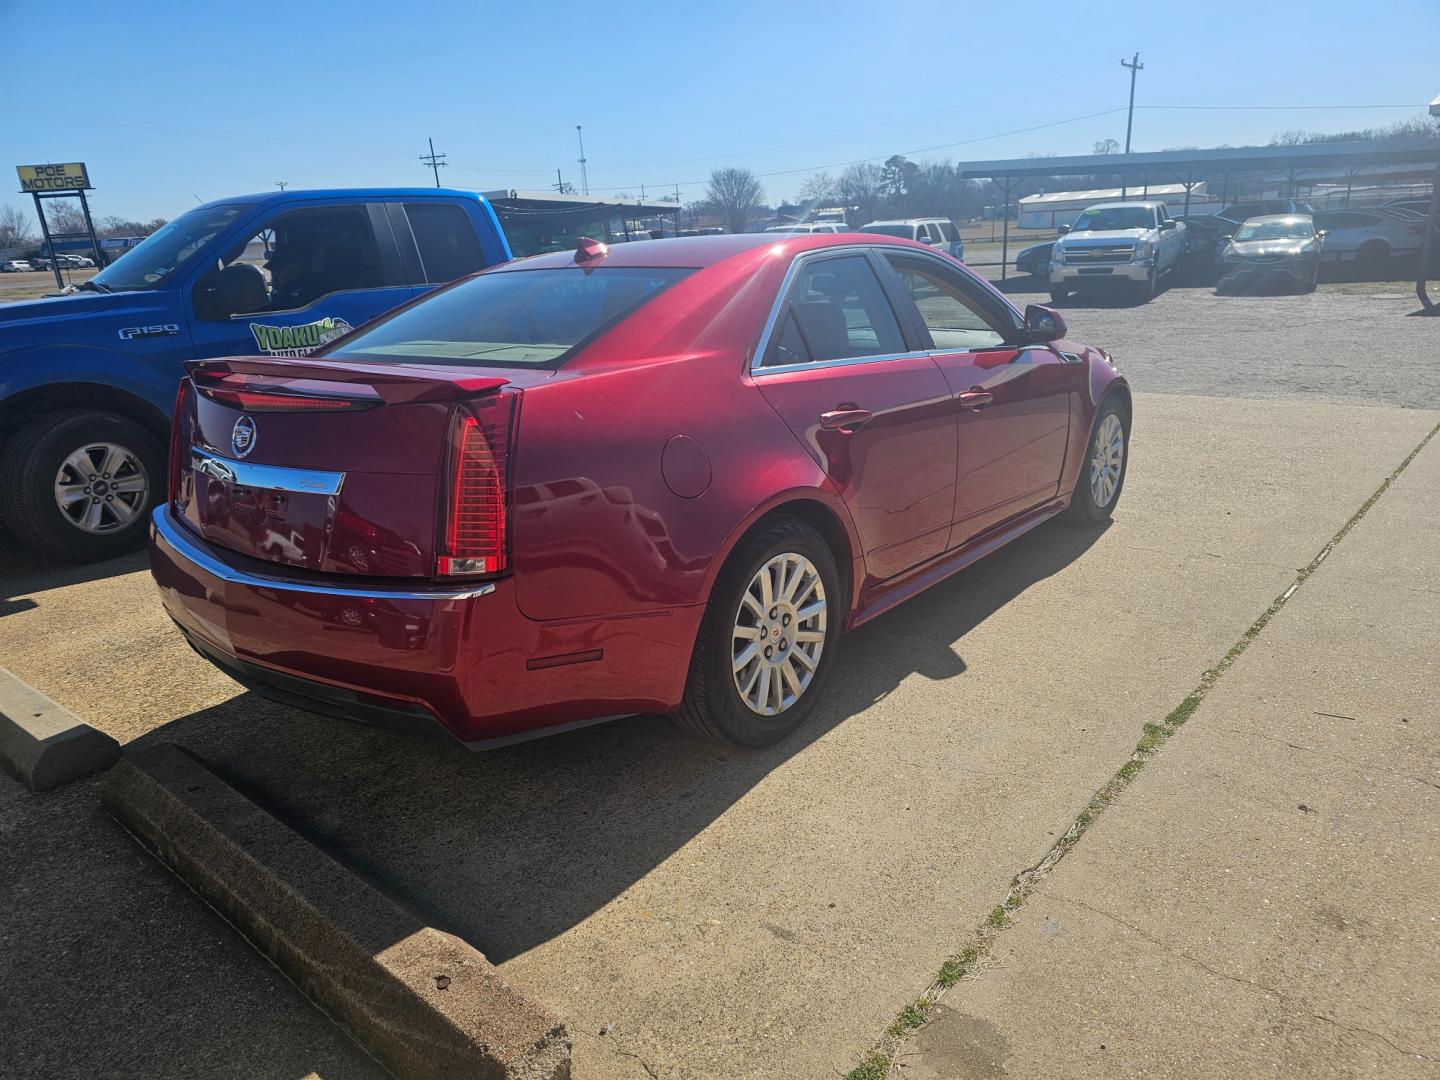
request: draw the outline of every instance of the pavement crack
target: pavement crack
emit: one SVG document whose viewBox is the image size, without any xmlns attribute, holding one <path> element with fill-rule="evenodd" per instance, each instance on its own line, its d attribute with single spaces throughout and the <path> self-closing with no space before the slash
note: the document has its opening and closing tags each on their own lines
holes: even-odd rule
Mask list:
<svg viewBox="0 0 1440 1080">
<path fill-rule="evenodd" d="M 1319 1013 L 1311 1013 L 1312 1017 L 1330 1024 L 1344 1031 L 1368 1035 L 1380 1041 L 1398 1053 L 1432 1062 L 1440 1061 L 1440 1058 L 1417 1050 L 1401 1046 L 1383 1034 L 1374 1030 L 1356 1025 L 1345 1024 L 1332 1017 Z"/>
<path fill-rule="evenodd" d="M 1286 995 L 1275 988 L 1234 975 L 1213 966 L 1187 952 L 1156 937 L 1135 924 L 1113 913 L 1066 895 L 1051 890 L 1047 896 L 1085 909 L 1128 928 L 1144 939 L 1169 953 L 1182 959 L 1218 978 L 1270 994 L 1283 1002 L 1287 1000 Z"/>
<path fill-rule="evenodd" d="M 1260 732 L 1243 730 L 1235 728 L 1226 728 L 1225 731 L 1247 738 L 1258 737 L 1279 743 L 1291 749 L 1344 762 L 1357 768 L 1382 772 L 1403 779 L 1410 780 L 1440 790 L 1440 783 L 1436 782 L 1379 764 L 1354 758 L 1335 752 L 1307 746 Z"/>
</svg>

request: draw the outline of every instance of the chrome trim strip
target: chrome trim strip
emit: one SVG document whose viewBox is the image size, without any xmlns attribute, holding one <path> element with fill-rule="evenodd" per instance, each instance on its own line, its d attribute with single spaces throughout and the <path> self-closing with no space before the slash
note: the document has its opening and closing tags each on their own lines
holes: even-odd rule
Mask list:
<svg viewBox="0 0 1440 1080">
<path fill-rule="evenodd" d="M 931 355 L 928 351 L 918 350 L 912 352 L 859 356 L 826 361 L 818 361 L 763 367 L 752 370 L 752 377 L 760 378 L 768 375 L 799 371 L 816 370 L 878 362 L 884 362 Z"/>
<path fill-rule="evenodd" d="M 226 582 L 255 588 L 339 597 L 399 601 L 445 601 L 470 599 L 494 593 L 497 587 L 494 581 L 463 588 L 441 587 L 427 591 L 411 589 L 384 589 L 313 585 L 250 574 L 227 565 L 207 552 L 169 520 L 169 507 L 161 505 L 154 510 L 151 523 L 156 535 L 177 556 L 209 574 Z"/>
<path fill-rule="evenodd" d="M 244 487 L 293 493 L 307 493 L 331 496 L 339 495 L 346 473 L 263 465 L 222 457 L 196 447 L 191 447 L 191 463 L 194 470 L 219 480 L 234 483 Z"/>
</svg>

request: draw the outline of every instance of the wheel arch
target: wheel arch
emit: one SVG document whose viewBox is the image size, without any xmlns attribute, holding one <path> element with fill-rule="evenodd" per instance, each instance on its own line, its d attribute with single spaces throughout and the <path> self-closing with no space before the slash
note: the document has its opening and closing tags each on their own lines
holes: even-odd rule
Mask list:
<svg viewBox="0 0 1440 1080">
<path fill-rule="evenodd" d="M 818 532 L 834 556 L 846 596 L 842 608 L 846 613 L 847 622 L 854 599 L 856 569 L 861 559 L 861 550 L 848 512 L 839 498 L 830 493 L 812 489 L 784 492 L 756 507 L 741 525 L 734 530 L 713 562 L 705 587 L 707 601 L 718 578 L 748 536 L 777 517 L 794 517 L 808 524 Z"/>
<path fill-rule="evenodd" d="M 144 397 L 126 389 L 98 382 L 75 381 L 41 384 L 16 393 L 0 402 L 0 431 L 10 432 L 37 416 L 51 412 L 73 409 L 86 409 L 123 416 L 145 426 L 163 445 L 168 437 L 169 417 Z"/>
</svg>

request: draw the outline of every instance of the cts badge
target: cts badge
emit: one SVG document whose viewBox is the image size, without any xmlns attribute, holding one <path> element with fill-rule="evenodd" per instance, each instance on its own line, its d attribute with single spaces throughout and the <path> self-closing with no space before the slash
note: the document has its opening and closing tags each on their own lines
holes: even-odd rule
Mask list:
<svg viewBox="0 0 1440 1080">
<path fill-rule="evenodd" d="M 233 450 L 237 457 L 243 458 L 249 455 L 254 448 L 257 438 L 257 427 L 255 421 L 249 415 L 242 415 L 236 422 L 232 431 L 231 442 Z"/>
</svg>

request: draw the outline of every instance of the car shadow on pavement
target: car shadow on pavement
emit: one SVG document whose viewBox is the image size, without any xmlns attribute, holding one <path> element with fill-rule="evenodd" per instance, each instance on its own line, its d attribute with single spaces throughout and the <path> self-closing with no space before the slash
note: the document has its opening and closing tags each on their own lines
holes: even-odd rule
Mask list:
<svg viewBox="0 0 1440 1080">
<path fill-rule="evenodd" d="M 147 564 L 145 553 L 137 552 L 92 564 L 77 564 L 27 550 L 6 534 L 0 533 L 0 617 L 17 612 L 33 609 L 39 605 L 30 597 L 39 593 L 143 570 Z"/>
<path fill-rule="evenodd" d="M 1105 530 L 1050 523 L 845 638 L 842 664 L 819 709 L 796 736 L 769 750 L 745 753 L 685 735 L 662 717 L 631 717 L 482 754 L 298 712 L 248 693 L 173 722 L 139 741 L 175 741 L 194 751 L 238 788 L 432 924 L 465 939 L 501 963 L 555 937 L 600 909 L 703 831 L 776 767 L 884 697 L 915 673 L 938 682 L 962 676 L 964 636 L 1021 593 L 1077 560 Z"/>
</svg>

